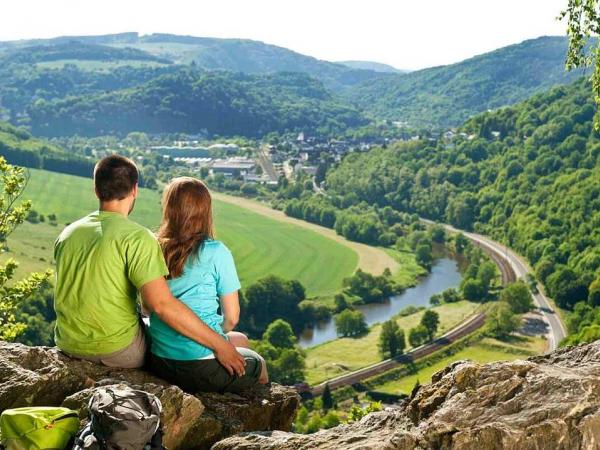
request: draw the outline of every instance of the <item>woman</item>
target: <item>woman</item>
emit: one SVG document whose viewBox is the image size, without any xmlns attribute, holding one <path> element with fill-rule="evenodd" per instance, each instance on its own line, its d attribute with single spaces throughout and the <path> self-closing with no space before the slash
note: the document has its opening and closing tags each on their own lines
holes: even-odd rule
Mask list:
<svg viewBox="0 0 600 450">
<path fill-rule="evenodd" d="M 190 392 L 206 391 L 221 392 L 229 391 L 238 392 L 258 383 L 264 384 L 269 381 L 264 359 L 248 348 L 248 339 L 244 334 L 232 331 L 238 322 L 240 310 L 238 295 L 240 285 L 232 255 L 223 243 L 214 239 L 211 203 L 211 196 L 206 186 L 199 180 L 189 177 L 174 178 L 163 193 L 163 214 L 158 236 L 170 274 L 168 281 L 171 292 L 200 317 L 207 325 L 230 341 L 246 359 L 245 375 L 239 377 L 231 374 L 216 360 L 212 351 L 175 331 L 153 314 L 150 318 L 151 356 L 150 362 L 151 368 L 156 374 Z"/>
</svg>

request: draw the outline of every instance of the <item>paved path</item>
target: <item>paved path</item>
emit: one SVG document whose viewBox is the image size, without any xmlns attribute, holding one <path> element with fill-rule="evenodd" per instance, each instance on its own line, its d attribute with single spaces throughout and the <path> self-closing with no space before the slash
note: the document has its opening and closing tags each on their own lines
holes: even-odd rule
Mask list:
<svg viewBox="0 0 600 450">
<path fill-rule="evenodd" d="M 258 151 L 258 155 L 259 163 L 262 168 L 264 173 L 269 177 L 270 181 L 274 182 L 278 181 L 279 177 L 270 158 L 268 151 L 268 146 L 262 146 Z"/>
<path fill-rule="evenodd" d="M 254 212 L 273 219 L 309 229 L 350 248 L 358 254 L 359 259 L 357 267 L 366 272 L 378 275 L 382 273 L 387 267 L 394 274 L 400 267 L 397 261 L 381 248 L 371 246 L 347 240 L 343 237 L 336 234 L 335 230 L 331 229 L 287 216 L 283 212 L 273 209 L 267 205 L 250 199 L 214 192 L 211 195 L 217 200 L 236 205 L 250 210 Z"/>
<path fill-rule="evenodd" d="M 506 246 L 480 234 L 461 231 L 449 225 L 442 225 L 448 230 L 454 232 L 462 232 L 465 236 L 478 245 L 495 255 L 492 259 L 501 259 L 508 263 L 514 273 L 516 279 L 522 279 L 527 283 L 527 275 L 531 270 L 526 262 L 522 257 Z M 566 330 L 559 316 L 552 307 L 549 299 L 544 295 L 542 286 L 538 284 L 538 293 L 533 293 L 534 301 L 548 326 L 547 338 L 548 340 L 548 352 L 557 348 L 560 342 L 566 335 Z M 428 223 L 434 223 L 430 221 L 423 220 Z"/>
<path fill-rule="evenodd" d="M 471 317 L 440 338 L 431 343 L 420 347 L 398 357 L 382 361 L 373 365 L 330 379 L 311 388 L 311 394 L 320 395 L 327 383 L 333 389 L 354 384 L 361 381 L 392 369 L 398 366 L 426 356 L 455 341 L 479 329 L 485 322 L 485 316 L 480 313 Z M 474 233 L 465 232 L 448 225 L 442 224 L 450 232 L 461 232 L 474 243 L 484 250 L 498 266 L 502 275 L 502 283 L 506 284 L 522 278 L 526 281 L 526 277 L 530 270 L 526 262 L 512 250 L 484 236 Z M 566 334 L 565 329 L 559 317 L 553 310 L 548 299 L 541 291 L 541 286 L 538 285 L 538 293 L 534 295 L 534 300 L 548 325 L 547 337 L 548 341 L 548 351 L 554 350 Z M 434 222 L 423 219 L 425 223 L 434 224 Z"/>
</svg>

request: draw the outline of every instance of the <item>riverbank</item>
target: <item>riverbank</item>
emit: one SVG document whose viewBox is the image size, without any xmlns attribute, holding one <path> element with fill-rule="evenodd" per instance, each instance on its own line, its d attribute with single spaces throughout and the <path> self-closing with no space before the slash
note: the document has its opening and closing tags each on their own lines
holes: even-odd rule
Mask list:
<svg viewBox="0 0 600 450">
<path fill-rule="evenodd" d="M 309 384 L 313 385 L 331 378 L 348 373 L 381 361 L 381 358 L 377 350 L 377 345 L 382 325 L 378 323 L 372 326 L 366 334 L 356 338 L 340 338 L 306 349 L 306 380 Z M 431 308 L 440 315 L 440 323 L 437 335 L 440 336 L 456 326 L 474 313 L 479 304 L 462 300 L 455 303 L 444 304 Z M 392 316 L 407 335 L 410 329 L 419 323 L 424 311 L 402 317 L 398 315 Z M 407 351 L 411 348 L 407 341 Z"/>
<path fill-rule="evenodd" d="M 458 288 L 461 278 L 457 263 L 453 260 L 446 258 L 440 258 L 433 265 L 431 272 L 428 272 L 416 265 L 413 254 L 396 252 L 403 255 L 421 270 L 414 270 L 412 279 L 402 280 L 410 284 L 408 288 L 403 284 L 399 293 L 383 301 L 363 304 L 357 304 L 353 306 L 364 315 L 365 321 L 368 326 L 384 322 L 395 316 L 407 307 L 430 307 L 429 301 L 432 295 L 440 293 L 449 288 Z M 319 322 L 308 328 L 300 335 L 299 344 L 302 348 L 307 348 L 327 342 L 337 340 L 338 336 L 333 317 L 323 321 Z"/>
</svg>

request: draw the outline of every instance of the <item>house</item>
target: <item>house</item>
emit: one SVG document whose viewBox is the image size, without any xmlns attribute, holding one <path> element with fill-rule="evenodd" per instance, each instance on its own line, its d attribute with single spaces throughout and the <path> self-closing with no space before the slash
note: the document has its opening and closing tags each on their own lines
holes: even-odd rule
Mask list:
<svg viewBox="0 0 600 450">
<path fill-rule="evenodd" d="M 215 160 L 211 168 L 211 174 L 221 173 L 227 176 L 236 176 L 248 174 L 251 171 L 256 167 L 256 162 L 252 159 L 241 157 L 231 157 L 231 158 Z"/>
</svg>

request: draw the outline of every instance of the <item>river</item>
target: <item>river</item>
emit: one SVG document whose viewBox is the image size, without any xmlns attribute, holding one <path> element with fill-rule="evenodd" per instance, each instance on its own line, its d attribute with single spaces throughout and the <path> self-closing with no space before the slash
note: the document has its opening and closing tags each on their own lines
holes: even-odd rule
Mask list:
<svg viewBox="0 0 600 450">
<path fill-rule="evenodd" d="M 391 297 L 387 302 L 356 306 L 365 316 L 367 325 L 385 321 L 405 308 L 410 305 L 417 306 L 430 306 L 429 300 L 432 295 L 440 293 L 449 288 L 457 288 L 462 280 L 457 261 L 446 257 L 435 260 L 430 274 L 420 279 L 419 284 L 406 290 L 402 294 Z M 312 328 L 306 329 L 299 338 L 299 345 L 303 348 L 314 346 L 337 338 L 334 321 L 333 318 L 320 322 Z"/>
</svg>

